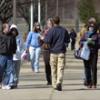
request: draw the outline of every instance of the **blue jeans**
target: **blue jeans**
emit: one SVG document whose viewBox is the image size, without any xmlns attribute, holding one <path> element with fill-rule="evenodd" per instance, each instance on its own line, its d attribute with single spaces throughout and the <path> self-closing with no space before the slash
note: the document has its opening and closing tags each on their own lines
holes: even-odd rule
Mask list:
<svg viewBox="0 0 100 100">
<path fill-rule="evenodd" d="M 11 81 L 12 83 L 13 80 L 9 77 L 11 77 L 12 74 L 11 74 L 13 71 L 13 65 L 12 67 L 13 63 L 12 56 L 8 56 L 0 55 L 0 67 L 1 71 L 0 69 L 0 75 L 2 79 L 2 84 L 5 85 L 9 85 Z M 13 77 L 13 76 L 12 75 L 12 77 Z"/>
<path fill-rule="evenodd" d="M 39 68 L 39 61 L 41 49 L 40 47 L 37 48 L 31 47 L 30 46 L 29 50 L 31 62 L 32 68 L 34 70 L 38 70 Z"/>
<path fill-rule="evenodd" d="M 6 61 L 7 63 L 6 58 L 7 57 L 0 55 L 0 83 L 1 83 L 3 78 L 4 72 L 6 68 Z"/>
</svg>

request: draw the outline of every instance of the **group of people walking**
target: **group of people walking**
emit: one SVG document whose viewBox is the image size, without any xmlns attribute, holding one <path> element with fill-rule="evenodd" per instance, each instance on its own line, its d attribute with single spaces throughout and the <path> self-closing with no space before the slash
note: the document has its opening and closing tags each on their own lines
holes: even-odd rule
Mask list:
<svg viewBox="0 0 100 100">
<path fill-rule="evenodd" d="M 45 66 L 45 70 L 47 82 L 47 85 L 51 85 L 52 83 L 53 88 L 58 90 L 61 91 L 62 89 L 62 85 L 63 77 L 65 62 L 65 57 L 66 49 L 70 40 L 68 32 L 66 29 L 60 26 L 60 18 L 58 17 L 54 17 L 56 18 L 51 18 L 47 20 L 47 24 L 42 32 L 40 31 L 41 29 L 40 30 L 40 26 L 37 22 L 34 27 L 34 32 L 29 32 L 28 36 L 26 40 L 26 44 L 27 48 L 26 52 L 29 52 L 32 66 L 33 71 L 35 72 L 39 72 L 39 58 L 41 50 L 41 46 L 43 49 L 43 55 Z M 41 34 L 39 33 L 41 32 Z"/>
<path fill-rule="evenodd" d="M 89 59 L 88 60 L 82 59 L 84 64 L 84 85 L 88 87 L 89 88 L 96 88 L 97 84 L 97 67 L 98 53 L 99 45 L 100 45 L 99 41 L 100 37 L 99 28 L 96 22 L 95 18 L 93 18 L 89 19 L 89 21 L 81 31 L 77 35 L 73 28 L 70 33 L 70 35 L 68 32 L 64 27 L 60 26 L 60 18 L 57 16 L 53 18 L 49 18 L 47 21 L 47 23 L 43 30 L 41 30 L 41 27 L 39 23 L 35 23 L 33 29 L 33 31 L 29 32 L 25 43 L 26 45 L 26 47 L 24 51 L 29 55 L 30 55 L 31 66 L 33 71 L 37 73 L 39 72 L 39 60 L 41 52 L 42 50 L 45 68 L 45 71 L 47 83 L 47 85 L 52 85 L 52 86 L 55 90 L 62 91 L 62 87 L 63 77 L 65 65 L 66 53 L 68 45 L 70 42 L 70 38 L 71 40 L 71 50 L 74 50 L 76 41 L 79 40 L 78 42 L 79 46 L 79 50 L 83 48 L 85 43 L 87 42 L 88 47 L 90 51 Z M 6 22 L 2 27 L 2 32 L 0 35 L 0 81 L 2 85 L 2 89 L 7 89 L 16 88 L 18 84 L 20 67 L 21 61 L 21 50 L 22 46 L 21 39 L 17 37 L 19 36 L 19 33 L 16 25 L 11 25 L 9 29 L 9 26 Z M 78 36 L 78 40 L 77 38 Z"/>
</svg>

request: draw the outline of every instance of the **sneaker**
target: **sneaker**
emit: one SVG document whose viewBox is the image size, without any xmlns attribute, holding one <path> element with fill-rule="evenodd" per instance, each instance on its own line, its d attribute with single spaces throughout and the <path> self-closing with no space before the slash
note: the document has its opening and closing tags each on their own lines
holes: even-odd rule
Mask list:
<svg viewBox="0 0 100 100">
<path fill-rule="evenodd" d="M 8 85 L 4 86 L 2 86 L 2 89 L 5 90 L 10 90 L 12 88 Z"/>
<path fill-rule="evenodd" d="M 39 70 L 37 69 L 34 70 L 35 73 L 39 73 Z"/>
<path fill-rule="evenodd" d="M 88 85 L 87 88 L 90 89 L 92 88 L 92 85 Z"/>
<path fill-rule="evenodd" d="M 98 86 L 94 85 L 93 84 L 92 89 L 96 89 L 97 87 Z"/>
<path fill-rule="evenodd" d="M 92 84 L 91 83 L 87 83 L 85 80 L 84 85 L 85 86 L 89 89 L 92 88 Z"/>
</svg>

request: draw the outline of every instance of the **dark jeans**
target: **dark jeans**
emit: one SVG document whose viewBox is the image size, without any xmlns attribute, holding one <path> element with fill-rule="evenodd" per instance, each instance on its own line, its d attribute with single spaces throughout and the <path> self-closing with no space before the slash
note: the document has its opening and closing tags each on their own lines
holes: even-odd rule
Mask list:
<svg viewBox="0 0 100 100">
<path fill-rule="evenodd" d="M 90 59 L 88 61 L 84 60 L 85 72 L 85 83 L 88 85 L 97 85 L 97 63 L 98 55 L 98 51 L 94 53 L 91 53 L 90 55 Z"/>
<path fill-rule="evenodd" d="M 71 44 L 71 50 L 74 50 L 75 49 L 75 45 L 76 41 L 75 39 L 72 39 Z"/>
<path fill-rule="evenodd" d="M 48 50 L 43 50 L 43 56 L 45 65 L 45 69 L 46 77 L 48 83 L 51 83 L 51 72 L 50 59 L 50 51 Z"/>
<path fill-rule="evenodd" d="M 12 80 L 10 78 L 11 74 L 13 70 L 13 66 L 12 68 L 13 63 L 12 56 L 8 56 L 0 55 L 0 81 L 2 81 L 2 84 L 5 85 L 9 85 Z"/>
</svg>

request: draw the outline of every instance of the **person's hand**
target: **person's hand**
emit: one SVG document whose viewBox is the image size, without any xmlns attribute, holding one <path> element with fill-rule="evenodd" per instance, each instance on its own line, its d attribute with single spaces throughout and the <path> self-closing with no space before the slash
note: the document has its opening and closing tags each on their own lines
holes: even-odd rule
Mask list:
<svg viewBox="0 0 100 100">
<path fill-rule="evenodd" d="M 29 49 L 24 50 L 27 52 L 25 53 L 29 53 Z"/>
<path fill-rule="evenodd" d="M 41 37 L 42 40 L 44 40 L 44 37 Z"/>
<path fill-rule="evenodd" d="M 43 40 L 44 40 L 44 36 L 40 36 L 40 39 Z"/>
<path fill-rule="evenodd" d="M 88 38 L 88 41 L 91 41 L 92 39 L 93 38 Z"/>
</svg>

